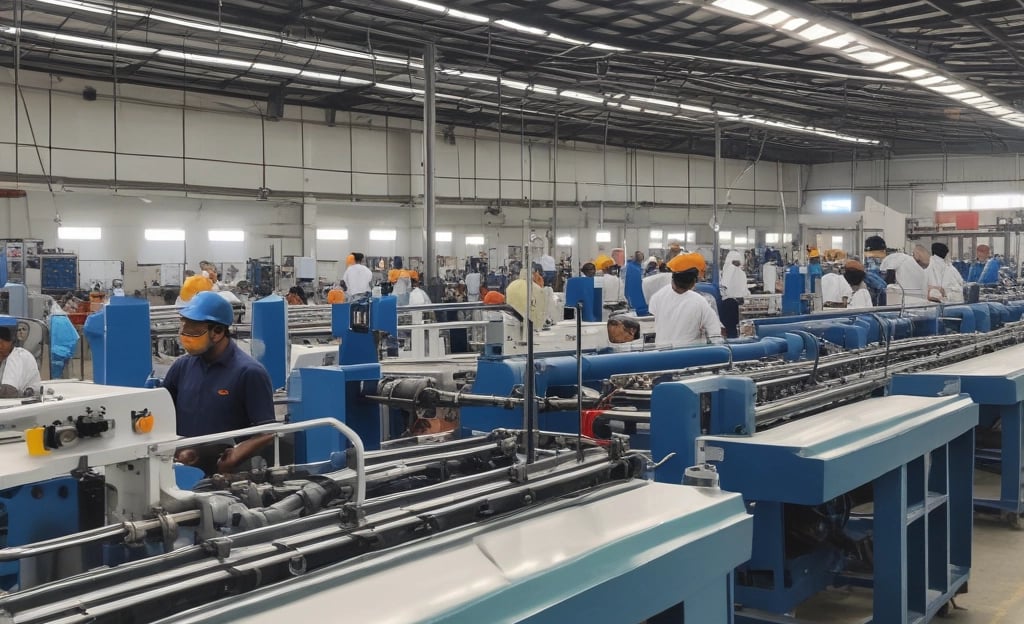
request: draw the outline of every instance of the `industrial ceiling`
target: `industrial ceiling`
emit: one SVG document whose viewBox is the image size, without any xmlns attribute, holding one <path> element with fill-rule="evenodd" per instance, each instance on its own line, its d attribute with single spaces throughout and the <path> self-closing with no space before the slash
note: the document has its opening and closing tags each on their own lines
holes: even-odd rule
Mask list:
<svg viewBox="0 0 1024 624">
<path fill-rule="evenodd" d="M 666 0 L 333 0 L 158 0 L 142 3 L 66 0 L 6 0 L 0 3 L 3 65 L 27 70 L 226 94 L 251 99 L 416 118 L 422 116 L 423 50 L 431 42 L 438 52 L 438 123 L 574 140 L 676 152 L 713 154 L 715 123 L 721 128 L 723 156 L 807 163 L 916 154 L 1024 152 L 1024 0 L 964 1 L 947 0 L 865 1 L 714 0 L 682 2 Z"/>
</svg>

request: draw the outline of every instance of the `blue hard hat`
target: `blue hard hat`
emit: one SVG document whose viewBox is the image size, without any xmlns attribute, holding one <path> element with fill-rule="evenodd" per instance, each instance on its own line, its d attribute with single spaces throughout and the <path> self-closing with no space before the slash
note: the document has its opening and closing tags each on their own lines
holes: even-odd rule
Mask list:
<svg viewBox="0 0 1024 624">
<path fill-rule="evenodd" d="M 231 326 L 234 320 L 234 314 L 231 304 L 225 299 L 215 292 L 205 291 L 197 294 L 179 311 L 179 315 L 184 318 L 195 321 L 216 323 L 227 326 Z"/>
</svg>

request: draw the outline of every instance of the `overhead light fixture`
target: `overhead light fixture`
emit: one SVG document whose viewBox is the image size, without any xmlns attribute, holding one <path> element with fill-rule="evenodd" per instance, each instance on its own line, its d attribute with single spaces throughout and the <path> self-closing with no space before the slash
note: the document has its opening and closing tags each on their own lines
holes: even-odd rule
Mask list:
<svg viewBox="0 0 1024 624">
<path fill-rule="evenodd" d="M 396 0 L 399 2 L 420 8 L 437 12 L 443 13 L 446 11 L 446 7 L 431 2 L 427 2 L 423 0 Z"/>
<path fill-rule="evenodd" d="M 827 37 L 835 33 L 837 31 L 819 24 L 815 24 L 797 33 L 802 38 L 809 41 L 813 41 Z"/>
<path fill-rule="evenodd" d="M 866 51 L 849 54 L 849 56 L 865 64 L 874 65 L 892 59 L 891 55 L 872 50 L 868 50 Z"/>
<path fill-rule="evenodd" d="M 328 228 L 318 228 L 316 231 L 316 236 L 317 240 L 336 241 L 341 241 L 348 240 L 349 234 L 348 230 L 344 228 L 338 228 L 334 229 Z"/>
<path fill-rule="evenodd" d="M 627 51 L 627 49 L 602 43 L 597 42 L 589 43 L 589 47 L 596 49 L 604 50 L 609 51 Z"/>
<path fill-rule="evenodd" d="M 845 47 L 854 41 L 853 36 L 844 34 L 821 42 L 818 44 L 824 47 L 835 49 L 840 49 Z"/>
<path fill-rule="evenodd" d="M 522 24 L 508 20 L 501 19 L 494 22 L 497 25 L 499 25 L 508 29 L 523 33 L 541 36 L 545 36 L 549 33 L 542 29 Z"/>
<path fill-rule="evenodd" d="M 876 71 L 891 73 L 906 69 L 910 64 L 904 61 L 896 61 L 888 63 L 872 68 Z"/>
<path fill-rule="evenodd" d="M 673 108 L 677 108 L 680 106 L 676 102 L 655 98 L 640 96 L 630 95 L 629 100 Z"/>
<path fill-rule="evenodd" d="M 914 79 L 918 79 L 930 75 L 931 72 L 924 69 L 919 68 L 916 68 L 905 71 L 899 72 L 899 75 L 909 78 Z"/>
<path fill-rule="evenodd" d="M 597 231 L 595 235 L 595 241 L 599 243 L 611 243 L 611 231 Z"/>
<path fill-rule="evenodd" d="M 568 235 L 563 235 L 556 238 L 556 244 L 560 246 L 572 246 L 574 241 L 573 237 Z"/>
<path fill-rule="evenodd" d="M 798 29 L 808 23 L 808 20 L 803 18 L 796 18 L 790 20 L 783 24 L 782 29 L 788 31 L 793 31 Z"/>
<path fill-rule="evenodd" d="M 491 20 L 487 17 L 451 8 L 447 12 L 448 16 L 477 23 L 486 23 Z"/>
<path fill-rule="evenodd" d="M 964 91 L 959 93 L 951 93 L 950 97 L 961 100 L 966 101 L 977 98 L 981 95 L 975 91 Z"/>
<path fill-rule="evenodd" d="M 766 16 L 757 19 L 757 21 L 769 26 L 774 26 L 788 20 L 791 16 L 789 13 L 780 10 L 776 10 Z"/>
<path fill-rule="evenodd" d="M 548 33 L 547 37 L 554 40 L 569 44 L 578 46 L 582 45 L 584 46 L 589 43 L 584 41 L 574 39 L 567 37 L 554 33 Z"/>
<path fill-rule="evenodd" d="M 985 104 L 991 102 L 990 98 L 983 96 L 973 97 L 963 100 L 967 104 L 978 106 L 976 105 Z"/>
<path fill-rule="evenodd" d="M 602 103 L 605 101 L 602 97 L 570 90 L 564 90 L 559 92 L 560 96 L 568 98 L 587 102 L 598 103 Z"/>
<path fill-rule="evenodd" d="M 915 80 L 915 83 L 923 86 L 927 86 L 934 85 L 940 83 L 948 81 L 944 76 L 931 76 L 919 80 Z"/>
<path fill-rule="evenodd" d="M 766 6 L 750 0 L 713 0 L 712 5 L 721 9 L 741 14 L 747 16 L 754 16 L 768 9 Z"/>
</svg>

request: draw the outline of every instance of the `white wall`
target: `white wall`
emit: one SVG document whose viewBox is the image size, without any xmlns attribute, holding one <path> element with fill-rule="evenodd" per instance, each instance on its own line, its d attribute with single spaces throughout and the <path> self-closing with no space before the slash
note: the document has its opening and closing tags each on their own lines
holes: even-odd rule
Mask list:
<svg viewBox="0 0 1024 624">
<path fill-rule="evenodd" d="M 822 199 L 833 197 L 851 197 L 854 211 L 863 209 L 865 197 L 869 196 L 918 220 L 923 225 L 932 225 L 939 194 L 995 194 L 1024 192 L 1024 159 L 1021 154 L 1008 154 L 999 156 L 933 156 L 814 165 L 810 168 L 802 210 L 809 213 L 819 213 Z M 1005 250 L 1003 237 L 983 237 L 965 243 L 964 250 L 971 244 L 984 242 L 993 246 L 997 253 L 1011 253 L 1015 250 Z M 996 211 L 979 212 L 980 225 L 994 225 L 998 217 L 1012 214 Z M 959 241 L 943 239 L 956 252 L 960 252 Z"/>
<path fill-rule="evenodd" d="M 0 225 L 10 237 L 31 236 L 79 252 L 83 259 L 125 259 L 128 265 L 128 286 L 133 288 L 133 266 L 147 248 L 141 232 L 146 227 L 175 227 L 187 230 L 186 261 L 193 266 L 201 259 L 231 262 L 268 254 L 272 243 L 277 254 L 316 254 L 320 260 L 340 260 L 352 249 L 371 255 L 423 256 L 422 139 L 418 122 L 356 113 L 337 112 L 337 126 L 327 127 L 321 109 L 288 106 L 282 121 L 263 120 L 256 102 L 122 84 L 115 104 L 112 85 L 90 82 L 100 97 L 86 102 L 80 96 L 85 81 L 22 72 L 22 105 L 9 72 L 0 75 L 0 176 L 29 190 L 28 200 L 0 200 Z M 649 229 L 696 230 L 698 242 L 710 245 L 713 161 L 705 157 L 656 153 L 562 141 L 556 151 L 551 141 L 456 128 L 454 145 L 437 138 L 437 228 L 453 232 L 453 242 L 438 244 L 438 254 L 462 257 L 484 251 L 503 262 L 506 246 L 522 244 L 524 219 L 535 219 L 539 235 L 548 231 L 557 168 L 558 234 L 574 236 L 574 248 L 559 250 L 583 261 L 624 243 L 630 248 L 648 249 Z M 781 206 L 796 208 L 801 167 L 725 160 L 719 177 L 722 230 L 736 230 L 781 231 Z M 57 216 L 64 225 L 102 226 L 102 241 L 56 241 Z M 245 229 L 247 243 L 211 246 L 205 233 L 210 228 Z M 316 227 L 348 227 L 348 242 L 315 241 Z M 370 228 L 397 229 L 394 243 L 367 240 Z M 467 248 L 463 239 L 470 234 L 486 235 L 485 249 Z M 597 245 L 594 234 L 601 229 L 612 231 L 612 244 Z M 484 212 L 501 197 L 503 204 L 500 216 Z M 272 189 L 268 202 L 255 199 L 259 187 Z"/>
</svg>

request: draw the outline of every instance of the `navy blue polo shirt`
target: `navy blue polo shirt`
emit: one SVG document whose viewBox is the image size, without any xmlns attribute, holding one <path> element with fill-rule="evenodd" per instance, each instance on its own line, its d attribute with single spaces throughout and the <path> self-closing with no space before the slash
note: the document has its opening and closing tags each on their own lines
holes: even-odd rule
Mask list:
<svg viewBox="0 0 1024 624">
<path fill-rule="evenodd" d="M 243 352 L 232 339 L 228 346 L 218 359 L 209 364 L 202 356 L 183 356 L 174 362 L 164 379 L 164 387 L 168 389 L 175 404 L 178 435 L 190 437 L 212 434 L 264 424 L 275 421 L 272 383 L 266 370 L 257 360 Z"/>
</svg>

